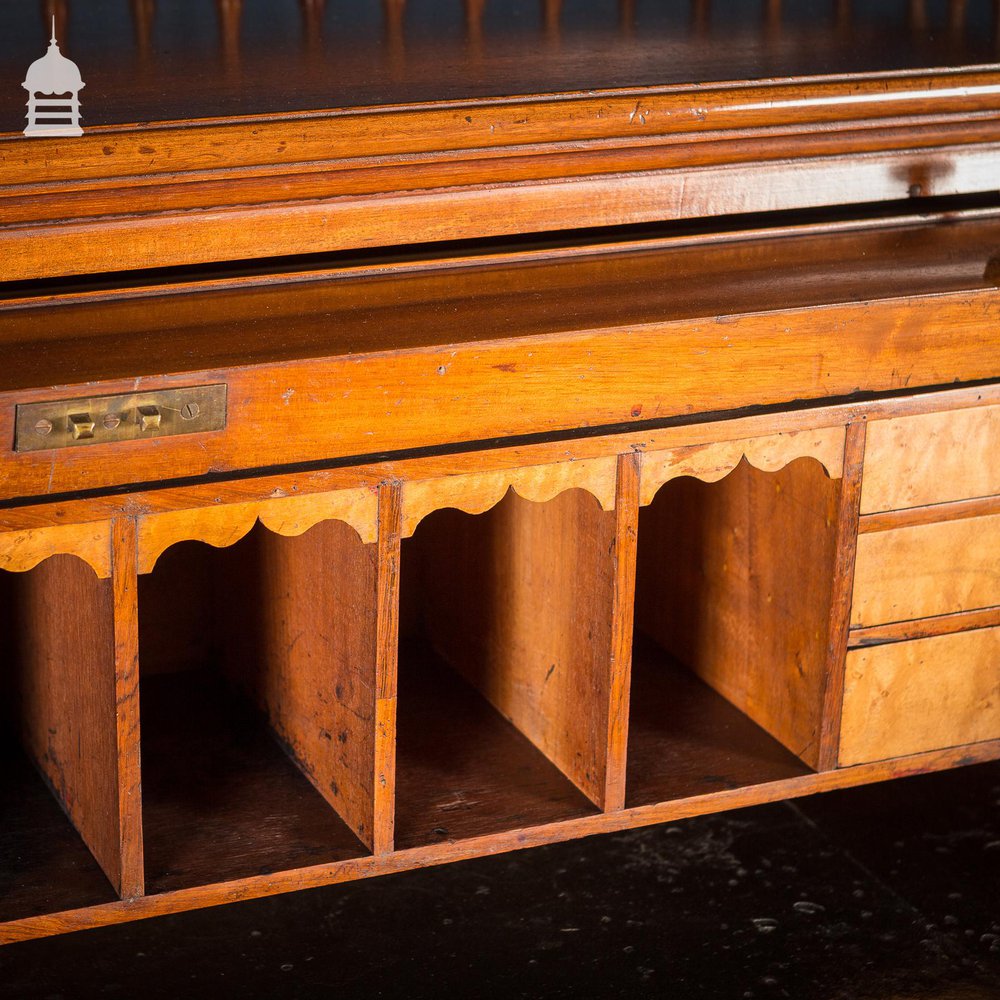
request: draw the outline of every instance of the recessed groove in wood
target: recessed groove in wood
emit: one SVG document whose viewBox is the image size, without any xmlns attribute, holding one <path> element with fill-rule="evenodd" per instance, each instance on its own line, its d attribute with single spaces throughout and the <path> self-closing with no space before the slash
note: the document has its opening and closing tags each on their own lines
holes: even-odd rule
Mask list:
<svg viewBox="0 0 1000 1000">
<path fill-rule="evenodd" d="M 0 750 L 2 765 L 0 788 L 0 925 L 6 922 L 72 909 L 109 903 L 117 898 L 117 894 L 95 858 L 75 829 L 40 774 L 18 746 L 5 739 Z M 5 937 L 0 929 L 0 941 Z"/>
<path fill-rule="evenodd" d="M 662 650 L 648 637 L 637 635 L 633 665 L 626 806 L 631 808 L 807 775 L 811 769 L 732 704 Z"/>
<path fill-rule="evenodd" d="M 857 648 L 928 637 L 1000 625 L 1000 606 L 972 611 L 961 612 L 902 622 L 866 627 L 853 628 L 850 632 L 849 648 Z"/>
<path fill-rule="evenodd" d="M 549 760 L 506 720 L 464 679 L 450 669 L 422 642 L 402 644 L 398 709 L 397 780 L 395 842 L 398 851 L 433 844 L 445 850 L 454 842 L 597 813 L 597 809 Z"/>
</svg>

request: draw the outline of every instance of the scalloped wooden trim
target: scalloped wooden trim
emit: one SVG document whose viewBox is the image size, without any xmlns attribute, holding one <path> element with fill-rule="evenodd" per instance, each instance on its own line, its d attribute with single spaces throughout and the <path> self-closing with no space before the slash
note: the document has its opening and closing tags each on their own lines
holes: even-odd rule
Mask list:
<svg viewBox="0 0 1000 1000">
<path fill-rule="evenodd" d="M 846 429 L 842 426 L 789 432 L 759 437 L 691 446 L 642 454 L 640 504 L 650 504 L 658 491 L 669 479 L 690 476 L 706 482 L 715 482 L 729 474 L 743 459 L 760 471 L 775 472 L 799 458 L 812 458 L 821 463 L 830 479 L 842 478 Z"/>
<path fill-rule="evenodd" d="M 99 521 L 29 529 L 0 533 L 0 569 L 13 572 L 27 572 L 51 556 L 59 554 L 69 554 L 77 557 L 89 565 L 100 579 L 108 579 L 111 574 L 111 521 Z"/>
<path fill-rule="evenodd" d="M 299 536 L 321 521 L 340 520 L 350 525 L 365 544 L 376 541 L 378 525 L 377 490 L 367 487 L 300 496 L 273 498 L 251 502 L 172 511 L 148 515 L 138 521 L 138 570 L 140 574 L 151 572 L 162 553 L 177 542 L 195 540 L 220 548 L 231 546 L 248 534 L 258 521 L 268 530 L 283 536 Z"/>
<path fill-rule="evenodd" d="M 407 481 L 402 484 L 402 537 L 410 537 L 422 519 L 433 511 L 444 508 L 455 508 L 471 514 L 482 513 L 499 503 L 510 489 L 528 501 L 545 502 L 570 489 L 582 489 L 594 496 L 604 511 L 614 510 L 617 462 L 617 455 L 598 458 L 450 476 L 427 480 Z"/>
</svg>

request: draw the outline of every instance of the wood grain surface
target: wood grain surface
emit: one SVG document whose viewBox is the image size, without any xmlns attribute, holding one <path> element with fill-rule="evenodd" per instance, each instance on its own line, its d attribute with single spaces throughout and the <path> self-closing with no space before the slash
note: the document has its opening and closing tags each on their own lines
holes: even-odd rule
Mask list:
<svg viewBox="0 0 1000 1000">
<path fill-rule="evenodd" d="M 867 513 L 936 504 L 1000 494 L 1000 406 L 993 405 L 955 412 L 946 411 L 872 422 L 869 433 L 869 457 L 862 500 L 862 512 Z M 995 342 L 991 353 L 1000 354 Z"/>
<path fill-rule="evenodd" d="M 996 740 L 1000 734 L 1000 628 L 992 627 L 853 650 L 848 654 L 843 721 L 840 748 L 842 766 L 979 741 Z"/>
<path fill-rule="evenodd" d="M 918 524 L 859 535 L 851 622 L 853 626 L 869 626 L 974 610 L 1000 604 L 1000 514 Z"/>
</svg>

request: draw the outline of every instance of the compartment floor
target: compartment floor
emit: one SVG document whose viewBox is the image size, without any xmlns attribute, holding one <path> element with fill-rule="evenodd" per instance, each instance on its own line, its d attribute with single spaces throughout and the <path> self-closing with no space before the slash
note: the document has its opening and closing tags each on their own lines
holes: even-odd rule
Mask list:
<svg viewBox="0 0 1000 1000">
<path fill-rule="evenodd" d="M 270 736 L 261 718 L 208 670 L 143 677 L 141 684 L 141 716 L 146 887 L 152 893 L 360 856 L 369 852 Z"/>
<path fill-rule="evenodd" d="M 109 882 L 38 772 L 19 748 L 5 743 L 0 750 L 0 908 L 0 920 L 18 919 L 60 910 L 115 901 L 117 897 Z"/>
<path fill-rule="evenodd" d="M 637 806 L 809 774 L 811 770 L 774 738 L 643 635 L 635 635 L 629 737 L 626 806 Z"/>
<path fill-rule="evenodd" d="M 396 829 L 395 845 L 399 849 L 505 831 L 598 812 L 588 799 L 538 750 L 508 722 L 477 691 L 441 661 L 426 643 L 409 641 L 401 647 L 399 672 Z"/>
</svg>

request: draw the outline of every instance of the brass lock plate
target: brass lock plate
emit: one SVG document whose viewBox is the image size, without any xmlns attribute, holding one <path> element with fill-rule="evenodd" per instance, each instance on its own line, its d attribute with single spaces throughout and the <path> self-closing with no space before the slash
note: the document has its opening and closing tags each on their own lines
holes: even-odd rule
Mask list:
<svg viewBox="0 0 1000 1000">
<path fill-rule="evenodd" d="M 21 404 L 16 407 L 14 451 L 27 452 L 88 445 L 173 436 L 225 429 L 227 414 L 227 387 L 225 383 L 148 392 Z"/>
</svg>

